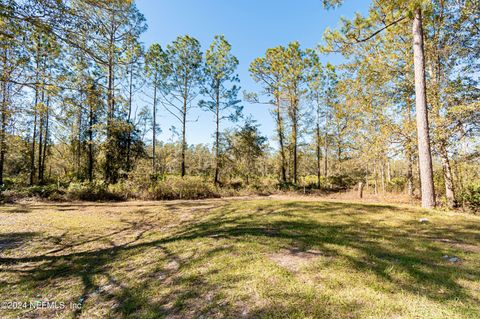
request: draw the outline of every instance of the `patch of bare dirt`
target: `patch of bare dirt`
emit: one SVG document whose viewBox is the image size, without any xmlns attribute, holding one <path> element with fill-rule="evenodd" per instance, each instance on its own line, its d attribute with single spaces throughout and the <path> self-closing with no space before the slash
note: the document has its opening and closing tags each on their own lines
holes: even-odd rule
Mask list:
<svg viewBox="0 0 480 319">
<path fill-rule="evenodd" d="M 303 267 L 309 263 L 313 260 L 321 256 L 324 256 L 324 253 L 318 250 L 311 249 L 309 250 L 302 250 L 299 248 L 295 247 L 288 249 L 284 249 L 276 253 L 269 255 L 269 259 L 273 261 L 278 265 L 288 270 L 295 272 L 299 271 Z"/>
</svg>

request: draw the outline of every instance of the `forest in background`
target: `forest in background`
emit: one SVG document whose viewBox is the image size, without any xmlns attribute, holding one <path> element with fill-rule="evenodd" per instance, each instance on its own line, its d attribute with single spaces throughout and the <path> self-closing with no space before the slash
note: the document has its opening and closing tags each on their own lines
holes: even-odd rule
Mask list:
<svg viewBox="0 0 480 319">
<path fill-rule="evenodd" d="M 145 18 L 130 0 L 95 1 L 91 0 L 0 0 L 0 86 L 1 107 L 0 140 L 0 180 L 3 198 L 30 196 L 99 200 L 138 198 L 163 199 L 211 197 L 249 192 L 263 194 L 286 190 L 319 193 L 354 189 L 377 193 L 404 193 L 413 198 L 421 198 L 424 207 L 441 206 L 478 210 L 480 206 L 480 8 L 478 0 L 373 1 L 368 15 L 341 21 L 338 29 L 326 30 L 323 44 L 316 48 L 302 48 L 298 42 L 269 49 L 250 64 L 250 74 L 259 86 L 256 92 L 243 92 L 236 71 L 239 62 L 231 52 L 231 44 L 222 36 L 217 36 L 204 47 L 193 36 L 181 36 L 165 47 L 155 44 L 145 49 L 139 37 L 147 29 Z M 207 145 L 192 145 L 187 142 L 191 111 L 197 106 L 212 117 L 212 143 Z M 260 133 L 257 122 L 242 113 L 242 100 L 270 107 L 277 134 L 270 141 Z M 341 65 L 321 64 L 320 56 L 339 52 L 346 60 Z M 177 142 L 158 140 L 159 129 L 166 129 L 174 124 Z M 172 113 L 177 123 L 161 123 L 158 113 Z M 329 9 L 339 5 L 341 1 L 323 1 Z M 224 129 L 226 121 L 236 123 L 234 128 Z M 140 95 L 147 103 L 137 103 Z"/>
</svg>

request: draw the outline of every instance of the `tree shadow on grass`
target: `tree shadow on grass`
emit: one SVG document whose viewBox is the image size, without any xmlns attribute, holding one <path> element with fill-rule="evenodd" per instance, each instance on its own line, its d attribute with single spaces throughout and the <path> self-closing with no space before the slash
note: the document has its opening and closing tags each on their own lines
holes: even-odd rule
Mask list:
<svg viewBox="0 0 480 319">
<path fill-rule="evenodd" d="M 52 279 L 81 278 L 83 291 L 74 301 L 85 304 L 92 295 L 99 291 L 103 299 L 112 301 L 116 305 L 107 315 L 113 318 L 157 318 L 161 317 L 182 318 L 194 318 L 200 315 L 228 317 L 268 317 L 301 315 L 305 304 L 288 306 L 274 301 L 245 313 L 247 300 L 224 300 L 223 290 L 227 287 L 208 279 L 217 272 L 222 272 L 222 265 L 215 267 L 200 275 L 184 274 L 182 270 L 207 263 L 218 254 L 227 254 L 233 258 L 239 258 L 237 246 L 215 247 L 215 240 L 223 242 L 260 245 L 267 251 L 275 251 L 279 246 L 304 250 L 315 249 L 335 258 L 343 258 L 355 272 L 373 274 L 380 279 L 408 292 L 419 294 L 436 301 L 461 300 L 468 303 L 480 302 L 457 282 L 461 279 L 474 280 L 480 278 L 480 269 L 445 262 L 441 257 L 451 249 L 430 239 L 448 236 L 474 244 L 480 234 L 480 225 L 457 224 L 448 229 L 404 221 L 401 225 L 395 228 L 382 225 L 362 222 L 362 212 L 377 213 L 388 211 L 392 213 L 403 213 L 407 210 L 388 205 L 371 205 L 332 203 L 264 203 L 254 209 L 246 209 L 238 205 L 226 205 L 212 214 L 203 216 L 195 222 L 177 227 L 178 231 L 154 240 L 144 240 L 144 234 L 155 230 L 153 225 L 133 223 L 122 231 L 135 233 L 129 240 L 119 244 L 87 251 L 65 253 L 65 249 L 56 249 L 54 254 L 15 258 L 0 258 L 1 268 L 36 263 L 36 267 L 20 271 L 23 281 L 41 286 Z M 153 248 L 161 250 L 162 254 L 157 266 L 146 274 L 144 279 L 130 286 L 121 283 L 113 277 L 114 263 L 131 255 L 141 254 Z M 213 241 L 212 248 L 200 255 L 186 259 L 178 256 L 179 252 L 168 248 L 169 244 L 184 242 L 193 244 L 199 241 Z M 321 217 L 327 214 L 343 214 L 354 217 L 337 224 L 323 222 Z M 332 313 L 341 308 L 362 308 L 360 304 L 324 304 L 324 314 Z M 105 276 L 116 289 L 111 292 L 102 290 L 94 281 L 95 276 Z M 399 271 L 408 274 L 408 280 L 400 280 L 389 272 L 392 266 Z M 153 296 L 157 284 L 168 287 L 163 295 Z M 345 254 L 343 248 L 353 249 L 361 253 L 356 256 Z M 230 281 L 238 282 L 246 279 L 240 273 Z M 279 297 L 306 300 L 307 296 L 284 296 Z M 82 317 L 82 308 L 73 313 L 75 317 Z M 119 232 L 112 232 L 107 236 L 117 236 Z M 105 235 L 88 241 L 104 239 Z M 178 204 L 169 209 L 179 208 Z"/>
<path fill-rule="evenodd" d="M 0 205 L 0 214 L 27 214 L 32 212 L 32 210 L 30 206 L 28 205 Z"/>
<path fill-rule="evenodd" d="M 6 251 L 10 250 L 19 249 L 27 242 L 33 238 L 38 236 L 41 234 L 34 232 L 15 232 L 11 233 L 0 233 L 0 255 Z"/>
<path fill-rule="evenodd" d="M 379 213 L 387 209 L 394 213 L 407 210 L 388 205 L 343 204 L 339 203 L 329 204 L 323 203 L 319 206 L 311 203 L 290 203 L 284 205 L 292 210 L 278 210 L 278 206 L 265 205 L 262 209 L 262 213 L 254 212 L 238 216 L 233 212 L 224 212 L 209 220 L 195 224 L 180 235 L 180 238 L 210 237 L 223 238 L 261 243 L 265 241 L 260 238 L 277 239 L 287 243 L 292 247 L 299 247 L 303 250 L 314 249 L 320 250 L 330 256 L 336 256 L 347 260 L 355 271 L 374 273 L 382 279 L 404 290 L 425 296 L 434 300 L 442 301 L 459 299 L 463 301 L 480 302 L 458 283 L 459 279 L 476 280 L 480 279 L 480 269 L 447 262 L 441 257 L 446 254 L 463 253 L 447 245 L 440 245 L 431 239 L 449 237 L 465 243 L 477 244 L 480 237 L 480 225 L 473 225 L 462 222 L 447 228 L 421 225 L 417 222 L 405 221 L 398 227 L 385 226 L 369 223 L 362 223 L 357 219 L 337 224 L 324 224 L 316 219 L 305 217 L 299 220 L 290 218 L 302 215 L 302 211 L 309 210 L 319 214 L 345 209 L 354 210 L 346 215 L 360 214 L 364 211 Z M 392 266 L 409 275 L 410 281 L 401 281 L 391 275 L 389 270 Z M 334 248 L 336 246 L 356 249 L 362 257 L 354 257 Z M 262 216 L 273 215 L 286 217 L 282 220 L 269 221 Z"/>
</svg>

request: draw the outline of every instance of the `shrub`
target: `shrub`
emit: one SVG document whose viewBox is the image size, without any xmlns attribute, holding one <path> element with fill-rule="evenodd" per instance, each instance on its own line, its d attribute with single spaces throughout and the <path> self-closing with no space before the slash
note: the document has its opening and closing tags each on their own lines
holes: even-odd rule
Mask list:
<svg viewBox="0 0 480 319">
<path fill-rule="evenodd" d="M 258 195 L 263 195 L 261 196 L 267 195 L 271 195 L 271 194 L 276 192 L 278 188 L 278 181 L 276 178 L 266 177 L 264 178 L 263 178 L 254 185 L 255 193 Z"/>
<path fill-rule="evenodd" d="M 153 182 L 163 178 L 160 178 L 163 176 L 152 176 L 151 171 L 151 162 L 145 159 L 141 159 L 134 168 L 128 175 L 128 182 L 131 186 L 135 188 L 139 196 L 145 196 L 148 192 Z"/>
<path fill-rule="evenodd" d="M 231 180 L 223 186 L 227 187 L 225 188 L 230 188 L 236 191 L 237 191 L 243 188 L 244 187 L 243 182 L 243 180 L 239 178 L 236 178 Z"/>
<path fill-rule="evenodd" d="M 39 185 L 27 187 L 15 188 L 16 187 L 3 189 L 2 188 L 0 202 L 13 202 L 18 199 L 25 198 L 34 198 L 54 200 L 61 200 L 65 192 L 55 184 L 51 184 L 49 185 Z"/>
<path fill-rule="evenodd" d="M 33 186 L 21 189 L 18 193 L 23 197 L 37 197 L 45 199 L 56 199 L 60 197 L 65 193 L 55 185 L 53 184 L 49 184 L 51 185 L 41 185 Z"/>
<path fill-rule="evenodd" d="M 101 183 L 97 183 L 72 183 L 68 186 L 66 197 L 71 200 L 99 201 L 116 201 L 120 200 L 125 199 L 123 195 L 119 193 L 115 193 L 109 190 L 105 184 Z"/>
<path fill-rule="evenodd" d="M 3 181 L 3 185 L 0 186 L 0 191 L 2 191 L 14 189 L 16 183 L 15 179 L 11 178 L 4 178 Z"/>
<path fill-rule="evenodd" d="M 387 184 L 387 191 L 390 192 L 401 192 L 405 189 L 407 182 L 406 177 L 393 177 Z"/>
<path fill-rule="evenodd" d="M 334 175 L 328 177 L 328 183 L 330 184 L 332 189 L 343 190 L 347 189 L 347 188 L 355 186 L 357 182 L 355 178 L 349 175 Z"/>
<path fill-rule="evenodd" d="M 308 176 L 301 177 L 300 180 L 301 181 L 300 184 L 304 187 L 308 189 L 317 189 L 318 187 L 318 177 L 315 175 L 306 175 Z M 320 188 L 325 187 L 325 179 L 322 175 L 320 178 Z"/>
<path fill-rule="evenodd" d="M 281 182 L 277 183 L 277 188 L 282 191 L 292 191 L 296 190 L 296 185 L 291 182 L 287 182 L 289 181 L 285 182 Z"/>
<path fill-rule="evenodd" d="M 160 200 L 183 199 L 197 199 L 221 197 L 216 191 L 214 186 L 210 183 L 199 177 L 189 176 L 183 177 L 183 178 L 175 176 L 170 176 L 161 181 L 154 182 L 149 190 L 150 199 Z"/>
<path fill-rule="evenodd" d="M 126 181 L 121 181 L 115 184 L 110 184 L 107 189 L 108 193 L 118 196 L 125 200 L 129 199 L 142 198 L 144 197 L 142 188 L 131 181 L 125 180 Z"/>
<path fill-rule="evenodd" d="M 480 182 L 478 182 L 468 186 L 464 191 L 462 195 L 462 198 L 464 205 L 475 212 L 480 212 Z"/>
</svg>

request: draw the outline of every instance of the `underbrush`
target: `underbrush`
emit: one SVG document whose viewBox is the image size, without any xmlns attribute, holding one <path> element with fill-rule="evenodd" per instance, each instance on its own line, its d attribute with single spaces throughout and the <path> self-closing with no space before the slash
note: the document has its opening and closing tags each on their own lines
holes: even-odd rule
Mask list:
<svg viewBox="0 0 480 319">
<path fill-rule="evenodd" d="M 293 194 L 319 196 L 340 196 L 346 193 L 353 193 L 347 196 L 357 199 L 355 180 L 344 176 L 332 176 L 328 178 L 322 177 L 318 186 L 317 176 L 308 176 L 302 177 L 297 185 L 290 183 L 279 183 L 275 177 L 265 177 L 247 181 L 239 178 L 226 181 L 217 186 L 213 184 L 210 178 L 202 176 L 187 176 L 183 177 L 172 175 L 160 176 L 134 175 L 115 184 L 107 184 L 100 181 L 88 182 L 60 182 L 34 186 L 24 186 L 8 180 L 0 190 L 0 203 L 9 203 L 24 199 L 30 199 L 57 201 L 69 201 L 73 200 L 88 201 L 118 201 L 134 199 L 143 200 L 174 200 L 179 199 L 188 200 L 240 196 L 266 196 L 274 194 Z M 465 187 L 463 191 L 459 193 L 457 199 L 463 211 L 478 213 L 480 209 L 480 183 L 474 183 Z M 386 192 L 383 197 L 392 199 L 392 196 L 404 194 L 403 186 L 404 180 L 393 180 L 386 185 Z M 369 183 L 368 187 L 372 190 L 374 186 Z M 405 200 L 406 203 L 412 200 Z"/>
<path fill-rule="evenodd" d="M 71 183 L 68 188 L 66 192 L 66 198 L 69 200 L 99 201 L 117 201 L 127 199 L 123 194 L 110 190 L 109 186 L 101 183 Z"/>
<path fill-rule="evenodd" d="M 25 187 L 6 190 L 2 192 L 0 200 L 5 203 L 12 202 L 22 199 L 51 200 L 50 201 L 76 200 L 93 201 L 116 201 L 124 199 L 122 194 L 111 192 L 106 185 L 99 183 L 86 183 L 71 183 L 66 187 L 54 184 L 44 185 L 38 185 L 29 187 Z"/>
<path fill-rule="evenodd" d="M 118 201 L 132 199 L 157 200 L 193 199 L 217 198 L 223 195 L 232 196 L 237 195 L 237 192 L 233 190 L 225 190 L 217 189 L 211 182 L 199 177 L 188 176 L 183 178 L 175 176 L 170 176 L 160 180 L 151 180 L 147 182 L 137 183 L 128 180 L 109 185 L 101 182 L 73 182 L 65 186 L 53 184 L 28 187 L 22 187 L 5 190 L 1 193 L 1 202 L 13 202 L 20 199 L 32 198 L 32 199 L 57 201 L 68 200 L 93 201 Z"/>
<path fill-rule="evenodd" d="M 474 212 L 480 212 L 480 182 L 467 186 L 465 190 L 461 195 L 462 204 L 465 208 Z"/>
<path fill-rule="evenodd" d="M 186 199 L 199 199 L 220 197 L 220 194 L 215 189 L 211 182 L 208 182 L 199 177 L 170 177 L 163 180 L 153 183 L 148 192 L 148 199 L 159 200 Z"/>
<path fill-rule="evenodd" d="M 0 201 L 4 203 L 7 202 L 14 202 L 17 200 L 27 198 L 36 198 L 54 200 L 60 200 L 64 198 L 66 191 L 56 185 L 49 185 L 39 186 L 38 186 L 10 188 L 2 191 L 0 197 Z"/>
</svg>

